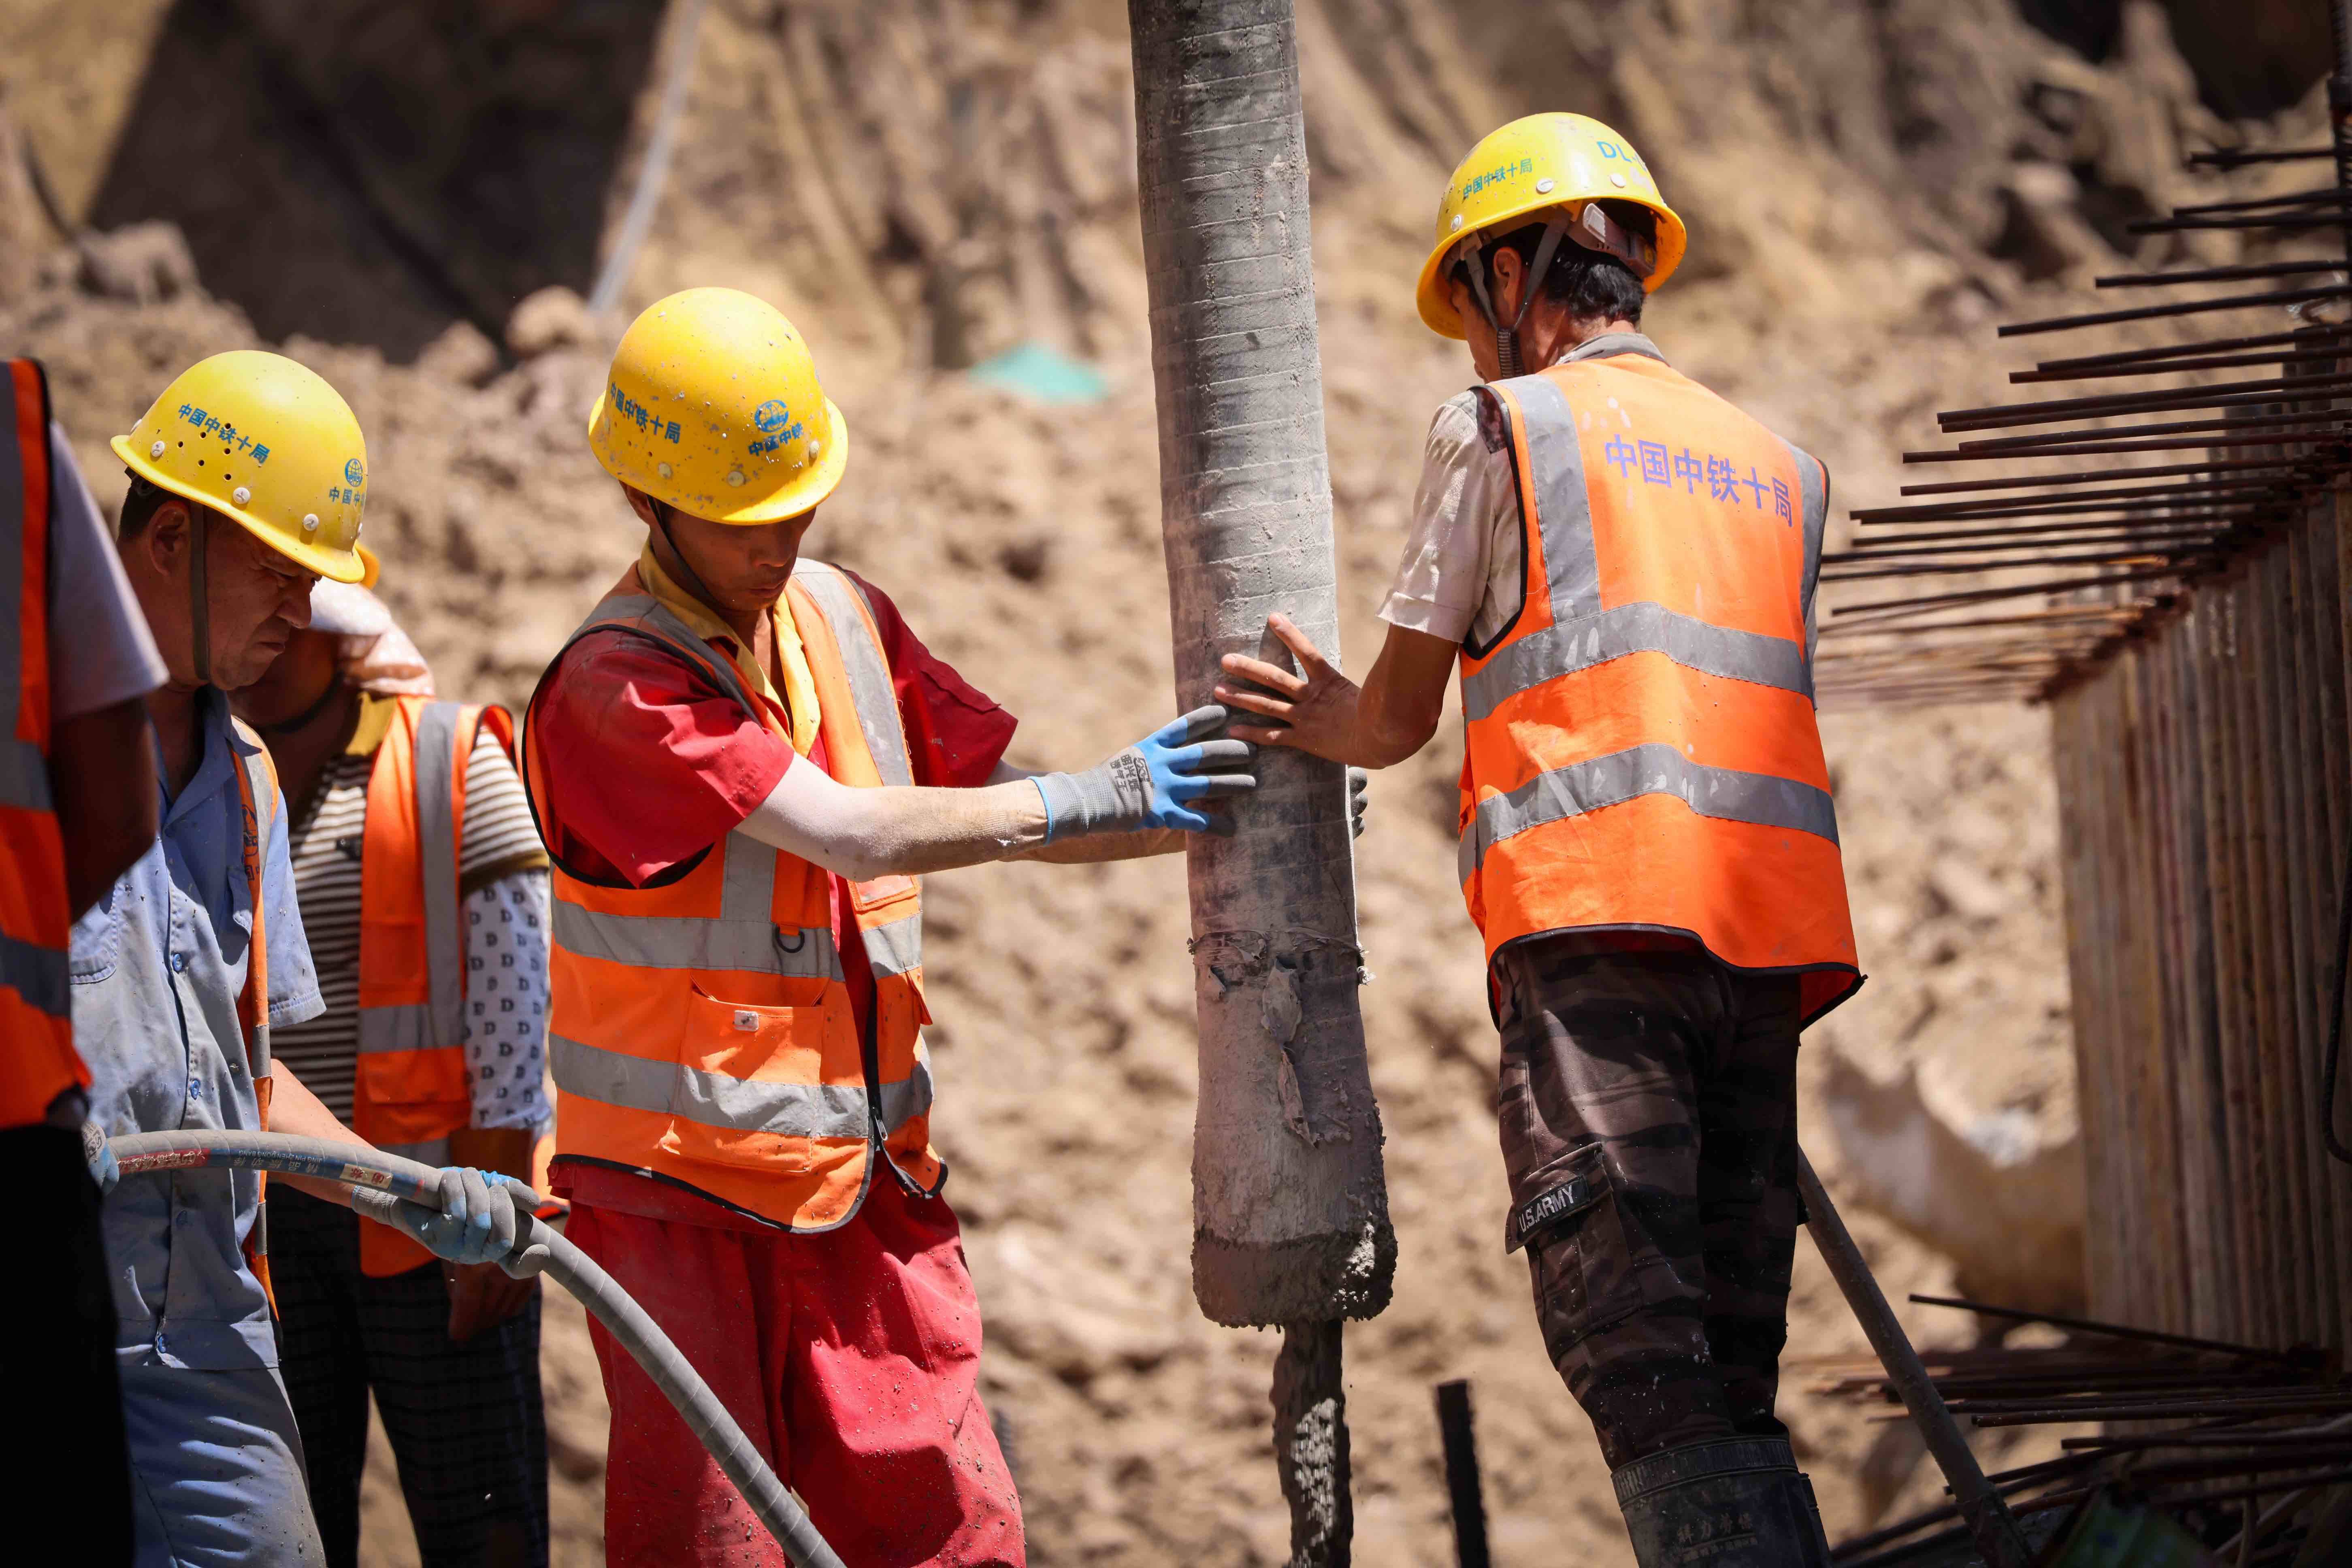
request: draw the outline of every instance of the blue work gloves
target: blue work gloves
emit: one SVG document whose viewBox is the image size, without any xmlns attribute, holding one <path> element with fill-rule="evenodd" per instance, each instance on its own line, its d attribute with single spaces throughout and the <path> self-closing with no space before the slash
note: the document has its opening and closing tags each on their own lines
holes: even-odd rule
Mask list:
<svg viewBox="0 0 2352 1568">
<path fill-rule="evenodd" d="M 103 1131 L 94 1120 L 84 1120 L 79 1130 L 82 1149 L 89 1173 L 102 1196 L 112 1192 L 120 1181 L 120 1169 L 117 1157 Z"/>
<path fill-rule="evenodd" d="M 546 1250 L 543 1247 L 524 1248 L 538 1258 L 514 1256 L 519 1239 L 526 1240 L 531 1228 L 529 1209 L 519 1209 L 512 1194 L 520 1185 L 503 1174 L 464 1167 L 443 1167 L 437 1173 L 443 1211 L 436 1214 L 423 1205 L 403 1199 L 368 1207 L 369 1213 L 394 1226 L 442 1259 L 464 1265 L 498 1261 L 513 1276 L 537 1272 Z"/>
<path fill-rule="evenodd" d="M 1213 817 L 1192 807 L 1192 803 L 1244 793 L 1256 786 L 1251 768 L 1256 748 L 1232 739 L 1201 740 L 1226 724 L 1228 710 L 1214 704 L 1199 708 L 1084 773 L 1044 774 L 1034 778 L 1047 808 L 1047 843 L 1086 835 L 1169 828 L 1228 835 L 1234 830 L 1229 817 Z"/>
</svg>

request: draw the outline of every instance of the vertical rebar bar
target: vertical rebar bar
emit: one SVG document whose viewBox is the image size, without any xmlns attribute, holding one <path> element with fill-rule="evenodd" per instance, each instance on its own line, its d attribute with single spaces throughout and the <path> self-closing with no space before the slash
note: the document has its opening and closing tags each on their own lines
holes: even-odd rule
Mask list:
<svg viewBox="0 0 2352 1568">
<path fill-rule="evenodd" d="M 1351 1557 L 1352 1531 L 1349 1434 L 1347 1425 L 1342 1359 L 1343 1322 L 1330 1321 L 1286 1324 L 1274 1371 L 1272 1399 L 1276 1413 L 1275 1439 L 1280 1482 L 1291 1515 L 1292 1568 L 1348 1568 Z"/>
<path fill-rule="evenodd" d="M 1458 1380 L 1438 1384 L 1434 1392 L 1458 1568 L 1490 1568 L 1482 1482 L 1475 1443 L 1473 1408 L 1468 1382 Z"/>
<path fill-rule="evenodd" d="M 2331 0 L 2330 14 L 2336 68 L 2328 81 L 2332 140 L 2343 242 L 2347 264 L 2352 264 L 2352 0 Z"/>
</svg>

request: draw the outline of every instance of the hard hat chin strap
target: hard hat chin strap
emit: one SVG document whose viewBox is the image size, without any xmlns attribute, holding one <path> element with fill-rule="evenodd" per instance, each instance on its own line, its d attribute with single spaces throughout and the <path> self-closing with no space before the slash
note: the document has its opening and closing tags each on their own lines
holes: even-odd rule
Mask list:
<svg viewBox="0 0 2352 1568">
<path fill-rule="evenodd" d="M 210 685 L 208 588 L 206 549 L 212 517 L 207 508 L 192 507 L 190 531 L 190 601 L 194 672 L 198 686 Z"/>
<path fill-rule="evenodd" d="M 648 497 L 656 521 L 656 526 L 685 581 L 684 585 L 708 608 L 723 621 L 726 617 L 722 606 L 685 555 L 668 524 L 669 508 L 657 499 Z"/>
<path fill-rule="evenodd" d="M 1483 252 L 1478 262 L 1468 268 L 1472 291 L 1485 317 L 1496 331 L 1499 380 L 1514 379 L 1523 374 L 1518 343 L 1519 333 L 1567 227 L 1567 219 L 1556 209 L 1547 224 L 1533 261 L 1524 274 L 1517 308 L 1508 327 L 1501 324 L 1487 290 L 1485 273 L 1492 268 Z"/>
</svg>

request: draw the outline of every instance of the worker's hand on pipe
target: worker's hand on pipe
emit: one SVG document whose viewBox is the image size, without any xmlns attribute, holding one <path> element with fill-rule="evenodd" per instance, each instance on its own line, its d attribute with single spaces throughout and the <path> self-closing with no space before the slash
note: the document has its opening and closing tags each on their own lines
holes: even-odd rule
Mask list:
<svg viewBox="0 0 2352 1568">
<path fill-rule="evenodd" d="M 1360 838 L 1365 831 L 1370 776 L 1369 769 L 1351 765 L 1347 771 L 1349 784 L 1351 837 Z"/>
<path fill-rule="evenodd" d="M 1195 803 L 1231 796 L 1255 789 L 1255 747 L 1230 738 L 1202 739 L 1223 728 L 1229 715 L 1223 708 L 1211 704 L 1192 711 L 1085 773 L 1040 774 L 1034 779 L 1048 810 L 1047 843 L 1084 835 L 1168 828 L 1227 835 L 1234 831 L 1230 818 L 1195 809 Z"/>
<path fill-rule="evenodd" d="M 512 1255 L 493 1263 L 468 1265 L 443 1263 L 442 1269 L 451 1301 L 446 1331 L 453 1343 L 465 1344 L 480 1332 L 497 1326 L 521 1311 L 537 1294 L 540 1287 L 534 1276 L 515 1277 L 506 1270 Z"/>
<path fill-rule="evenodd" d="M 94 1120 L 85 1120 L 80 1126 L 79 1134 L 87 1167 L 101 1195 L 112 1193 L 120 1179 L 120 1169 L 117 1157 L 104 1131 Z"/>
<path fill-rule="evenodd" d="M 1355 741 L 1360 689 L 1333 668 L 1307 637 L 1285 616 L 1269 616 L 1268 627 L 1298 661 L 1297 674 L 1264 660 L 1239 654 L 1225 655 L 1221 665 L 1226 679 L 1213 689 L 1217 700 L 1242 711 L 1243 719 L 1230 731 L 1238 739 L 1259 743 L 1289 747 L 1334 760 L 1346 761 Z M 1275 722 L 1261 725 L 1246 720 L 1252 713 Z"/>
<path fill-rule="evenodd" d="M 444 1167 L 437 1173 L 442 1212 L 436 1214 L 421 1204 L 402 1200 L 390 1212 L 388 1220 L 441 1259 L 463 1265 L 488 1263 L 505 1258 L 529 1229 L 529 1214 L 519 1212 L 511 1195 L 512 1180 L 499 1173 L 467 1167 Z"/>
</svg>

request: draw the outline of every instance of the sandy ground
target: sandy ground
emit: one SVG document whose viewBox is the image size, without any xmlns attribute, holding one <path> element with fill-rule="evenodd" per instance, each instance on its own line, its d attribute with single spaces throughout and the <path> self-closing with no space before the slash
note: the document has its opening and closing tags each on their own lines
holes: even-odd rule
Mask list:
<svg viewBox="0 0 2352 1568">
<path fill-rule="evenodd" d="M 940 655 L 1024 721 L 1012 754 L 1027 766 L 1085 766 L 1163 718 L 1171 704 L 1148 345 L 1136 239 L 1123 13 L 1108 5 L 935 4 L 881 11 L 730 0 L 710 7 L 670 195 L 625 297 L 632 307 L 689 281 L 757 288 L 798 317 L 856 433 L 852 471 L 809 546 L 870 576 Z M 2020 161 L 2069 156 L 2022 115 L 2028 82 L 2053 77 L 2158 152 L 2116 134 L 2079 163 L 2083 181 L 2158 180 L 2197 121 L 2168 54 L 2088 66 L 2027 33 L 1996 0 L 1940 8 L 1804 0 L 1763 17 L 1729 4 L 1503 5 L 1458 28 L 1422 0 L 1332 0 L 1300 9 L 1317 180 L 1318 265 L 1347 658 L 1369 663 L 1432 408 L 1469 379 L 1465 355 L 1419 329 L 1409 292 L 1430 200 L 1457 152 L 1507 114 L 1572 100 L 1624 124 L 1694 219 L 1694 265 L 1654 306 L 1653 333 L 1678 363 L 1827 459 L 1844 505 L 1888 500 L 1934 410 L 2000 396 L 1990 320 L 2077 299 L 2085 218 L 2015 196 Z M 1039 1564 L 1277 1564 L 1287 1550 L 1267 1430 L 1270 1337 L 1209 1326 L 1189 1299 L 1191 1121 L 1195 1081 L 1182 866 L 1173 860 L 1095 868 L 989 868 L 935 879 L 928 889 L 939 1137 L 988 1324 L 984 1390 L 1010 1444 Z M 1360 860 L 1368 1031 L 1400 1251 L 1394 1305 L 1348 1336 L 1359 1562 L 1373 1567 L 1451 1562 L 1432 1384 L 1473 1381 L 1497 1563 L 1631 1563 L 1587 1426 L 1542 1355 L 1522 1266 L 1499 1247 L 1504 1187 L 1491 1117 L 1496 1060 L 1474 932 L 1452 881 L 1458 726 L 1378 780 Z M 1801 1086 L 1808 1146 L 1834 1194 L 1853 1191 L 1821 1113 L 1827 1047 L 1882 1075 L 1923 1063 L 1969 1107 L 2021 1111 L 2063 1140 L 2074 1113 L 2052 789 L 2038 710 L 1824 715 L 1867 988 L 1811 1034 Z M 309 324 L 275 341 L 342 388 L 367 427 L 385 591 L 451 694 L 520 705 L 547 658 L 643 537 L 581 439 L 605 343 L 506 355 L 453 309 L 421 353 L 389 347 L 324 228 L 317 248 L 272 253 Z M 121 494 L 103 445 L 178 368 L 294 311 L 264 267 L 147 301 L 96 298 L 53 258 L 45 282 L 0 301 L 0 338 L 50 364 L 58 409 L 103 500 Z M 16 100 L 75 210 L 131 202 L 212 233 L 121 166 L 142 96 L 126 88 L 165 8 L 128 0 L 96 35 L 74 6 L 10 0 L 0 37 L 58 68 L 20 83 Z M 605 1412 L 579 1309 L 551 1299 L 545 1346 L 558 1563 L 597 1563 Z M 1835 1536 L 1935 1492 L 1861 1412 L 1815 1398 L 1792 1376 L 1783 1407 Z M 1101 404 L 1047 409 L 971 384 L 956 367 L 1026 337 L 1088 353 L 1112 383 Z M 1791 1355 L 1861 1352 L 1863 1339 L 1807 1241 L 1790 1308 Z M 1950 1287 L 1952 1265 L 1867 1212 L 1848 1215 L 1889 1295 Z M 363 1559 L 384 1568 L 416 1561 L 381 1442 L 370 1472 Z M 1906 1307 L 1921 1338 L 1965 1339 L 1965 1322 Z M 1990 1458 L 2047 1451 L 2049 1433 L 1989 1445 Z M 431 323 L 429 306 L 385 296 L 383 314 Z M 865 48 L 887 50 L 893 71 L 840 70 Z M 594 196 L 616 218 L 626 180 Z M 818 143 L 865 150 L 854 171 Z"/>
</svg>

